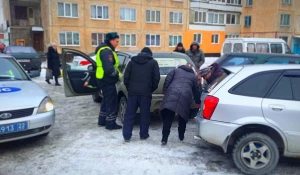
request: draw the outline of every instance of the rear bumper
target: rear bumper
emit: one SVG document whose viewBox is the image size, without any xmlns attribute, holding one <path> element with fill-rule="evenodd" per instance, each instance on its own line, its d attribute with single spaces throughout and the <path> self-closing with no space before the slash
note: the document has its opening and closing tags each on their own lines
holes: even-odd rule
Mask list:
<svg viewBox="0 0 300 175">
<path fill-rule="evenodd" d="M 5 134 L 0 134 L 0 143 L 23 139 L 40 135 L 47 133 L 48 133 L 53 129 L 55 121 L 55 112 L 53 109 L 53 111 L 45 113 L 15 119 L 7 120 L 0 121 L 0 125 L 10 124 L 14 123 L 23 122 L 28 122 L 28 130 L 24 131 L 16 132 Z"/>
<path fill-rule="evenodd" d="M 27 71 L 34 70 L 39 70 L 40 72 L 42 62 L 41 59 L 16 59 L 23 68 Z M 22 60 L 30 60 L 30 62 L 22 62 Z"/>
</svg>

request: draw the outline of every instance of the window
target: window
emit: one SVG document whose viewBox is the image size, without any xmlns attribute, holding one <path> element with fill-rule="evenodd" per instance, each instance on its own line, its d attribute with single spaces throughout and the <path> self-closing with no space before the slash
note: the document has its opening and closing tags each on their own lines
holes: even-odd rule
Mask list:
<svg viewBox="0 0 300 175">
<path fill-rule="evenodd" d="M 92 46 L 97 46 L 104 42 L 105 38 L 105 33 L 92 33 L 91 36 L 92 42 Z"/>
<path fill-rule="evenodd" d="M 243 47 L 242 43 L 235 43 L 234 45 L 233 52 L 242 53 L 243 51 Z"/>
<path fill-rule="evenodd" d="M 181 12 L 170 12 L 170 22 L 169 20 L 170 24 L 182 24 L 183 22 L 183 13 Z"/>
<path fill-rule="evenodd" d="M 292 89 L 291 85 L 290 78 L 284 75 L 275 87 L 269 96 L 269 98 L 275 99 L 292 100 L 293 98 Z"/>
<path fill-rule="evenodd" d="M 225 38 L 239 38 L 240 36 L 236 34 L 229 34 L 231 35 L 226 35 Z"/>
<path fill-rule="evenodd" d="M 247 46 L 247 52 L 254 53 L 256 51 L 255 44 L 253 43 L 248 43 Z"/>
<path fill-rule="evenodd" d="M 226 53 L 230 53 L 231 52 L 232 44 L 230 43 L 225 43 L 223 48 L 223 52 Z"/>
<path fill-rule="evenodd" d="M 79 32 L 67 32 L 63 31 L 59 33 L 59 38 L 61 47 L 62 46 L 78 46 L 80 45 L 80 41 Z"/>
<path fill-rule="evenodd" d="M 219 34 L 213 34 L 212 37 L 212 44 L 219 44 Z"/>
<path fill-rule="evenodd" d="M 250 27 L 251 25 L 251 16 L 245 16 L 244 21 L 244 27 Z"/>
<path fill-rule="evenodd" d="M 270 45 L 271 49 L 271 53 L 283 53 L 282 44 L 272 44 Z"/>
<path fill-rule="evenodd" d="M 282 3 L 285 4 L 292 4 L 292 0 L 282 0 Z"/>
<path fill-rule="evenodd" d="M 202 34 L 196 34 L 195 32 L 194 37 L 194 41 L 197 41 L 200 45 L 202 42 Z"/>
<path fill-rule="evenodd" d="M 160 35 L 151 34 L 147 34 L 146 37 L 146 46 L 160 46 Z"/>
<path fill-rule="evenodd" d="M 257 43 L 256 46 L 256 52 L 259 53 L 269 53 L 269 44 L 265 43 Z"/>
<path fill-rule="evenodd" d="M 225 3 L 227 1 L 223 0 L 211 0 L 209 1 L 220 2 Z"/>
<path fill-rule="evenodd" d="M 227 0 L 227 4 L 230 4 L 241 5 L 241 0 Z"/>
<path fill-rule="evenodd" d="M 290 48 L 287 44 L 284 44 L 285 49 L 285 53 L 288 54 L 292 54 L 292 52 Z"/>
<path fill-rule="evenodd" d="M 194 22 L 197 23 L 205 23 L 206 21 L 206 14 L 208 13 L 205 12 L 195 11 L 195 15 Z"/>
<path fill-rule="evenodd" d="M 281 14 L 281 20 L 280 25 L 283 26 L 290 26 L 290 15 L 288 14 Z"/>
<path fill-rule="evenodd" d="M 58 16 L 61 17 L 72 17 L 77 18 L 78 16 L 78 4 L 72 3 L 68 3 L 58 2 Z"/>
<path fill-rule="evenodd" d="M 271 88 L 280 75 L 282 73 L 280 72 L 265 72 L 263 73 L 258 73 L 251 76 L 242 81 L 232 88 L 229 92 L 233 94 L 242 95 L 253 97 L 265 97 L 268 92 Z"/>
<path fill-rule="evenodd" d="M 123 47 L 127 47 L 136 46 L 136 34 L 121 34 L 120 37 L 121 37 L 121 41 L 120 45 Z"/>
<path fill-rule="evenodd" d="M 176 45 L 180 42 L 182 42 L 182 36 L 180 35 L 170 35 L 169 38 L 169 46 L 173 47 L 178 46 Z"/>
<path fill-rule="evenodd" d="M 208 23 L 213 24 L 225 24 L 225 14 L 212 13 L 208 13 Z"/>
<path fill-rule="evenodd" d="M 121 8 L 120 11 L 120 20 L 123 21 L 131 21 L 135 22 L 136 20 L 136 9 L 132 8 Z"/>
<path fill-rule="evenodd" d="M 91 5 L 91 19 L 109 19 L 109 7 L 107 6 L 101 6 L 95 5 Z"/>
<path fill-rule="evenodd" d="M 221 65 L 224 66 L 233 66 L 242 65 L 246 65 L 253 64 L 254 59 L 255 60 L 254 58 L 240 57 L 232 57 L 228 59 L 227 59 L 225 63 Z"/>
<path fill-rule="evenodd" d="M 126 61 L 126 56 L 124 55 L 118 54 L 119 63 L 119 67 L 118 67 L 121 72 L 123 72 L 125 67 L 126 67 L 128 59 Z"/>
<path fill-rule="evenodd" d="M 25 6 L 14 6 L 15 18 L 16 19 L 25 19 L 29 18 L 27 16 L 27 7 Z"/>
<path fill-rule="evenodd" d="M 292 86 L 293 94 L 295 100 L 300 101 L 300 90 L 299 92 L 300 86 L 300 76 L 294 76 L 290 77 L 290 78 Z"/>
<path fill-rule="evenodd" d="M 240 23 L 240 15 L 238 14 L 227 14 L 226 17 L 226 24 L 239 25 Z"/>
<path fill-rule="evenodd" d="M 160 23 L 160 11 L 150 10 L 146 10 L 146 22 L 151 23 Z"/>
<path fill-rule="evenodd" d="M 34 12 L 33 8 L 29 7 L 28 10 L 28 18 L 34 18 Z"/>
<path fill-rule="evenodd" d="M 288 36 L 279 36 L 280 39 L 283 39 L 287 44 L 288 42 Z"/>
<path fill-rule="evenodd" d="M 248 7 L 253 5 L 253 0 L 246 0 L 246 6 Z"/>
</svg>

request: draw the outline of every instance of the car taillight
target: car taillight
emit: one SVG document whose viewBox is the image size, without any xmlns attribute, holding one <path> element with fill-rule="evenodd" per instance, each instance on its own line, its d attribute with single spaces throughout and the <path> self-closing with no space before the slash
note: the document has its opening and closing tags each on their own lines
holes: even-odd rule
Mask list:
<svg viewBox="0 0 300 175">
<path fill-rule="evenodd" d="M 204 101 L 203 116 L 204 119 L 210 120 L 218 104 L 219 100 L 217 97 L 211 96 L 210 95 L 206 97 Z"/>
<path fill-rule="evenodd" d="M 88 61 L 81 61 L 79 64 L 82 66 L 86 66 L 84 65 L 92 64 Z"/>
</svg>

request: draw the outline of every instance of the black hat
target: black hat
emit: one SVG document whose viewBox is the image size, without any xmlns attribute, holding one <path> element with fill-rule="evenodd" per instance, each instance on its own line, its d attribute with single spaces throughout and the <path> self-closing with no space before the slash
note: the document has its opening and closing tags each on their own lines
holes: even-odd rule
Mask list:
<svg viewBox="0 0 300 175">
<path fill-rule="evenodd" d="M 140 51 L 148 54 L 151 56 L 152 56 L 152 52 L 150 48 L 146 47 L 145 47 Z"/>
<path fill-rule="evenodd" d="M 105 40 L 109 41 L 114 39 L 119 38 L 119 36 L 117 32 L 110 32 L 106 34 L 106 36 Z"/>
<path fill-rule="evenodd" d="M 180 41 L 177 45 L 177 47 L 183 47 L 183 45 Z"/>
</svg>

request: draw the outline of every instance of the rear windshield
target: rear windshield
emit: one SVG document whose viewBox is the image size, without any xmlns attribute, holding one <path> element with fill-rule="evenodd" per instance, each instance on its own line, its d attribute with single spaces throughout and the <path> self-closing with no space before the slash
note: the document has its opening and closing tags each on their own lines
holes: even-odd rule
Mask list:
<svg viewBox="0 0 300 175">
<path fill-rule="evenodd" d="M 190 58 L 184 55 L 174 54 L 154 54 L 153 56 L 154 58 L 158 63 L 160 70 L 160 74 L 162 75 L 166 75 L 180 65 L 185 65 L 188 63 L 194 64 L 193 63 Z"/>
<path fill-rule="evenodd" d="M 9 47 L 7 50 L 7 52 L 14 53 L 36 53 L 36 51 L 31 47 L 27 47 L 15 46 L 13 47 Z"/>
<path fill-rule="evenodd" d="M 18 64 L 17 62 L 10 58 L 0 58 L 0 82 L 2 81 L 6 81 L 23 80 L 28 80 L 28 78 L 26 75 L 26 74 Z"/>
<path fill-rule="evenodd" d="M 211 92 L 215 87 L 227 77 L 230 73 L 228 70 L 224 69 L 223 70 L 224 72 L 219 76 L 214 79 L 210 84 L 207 84 L 205 81 L 204 86 L 204 92 L 207 93 Z"/>
</svg>

